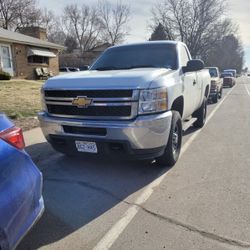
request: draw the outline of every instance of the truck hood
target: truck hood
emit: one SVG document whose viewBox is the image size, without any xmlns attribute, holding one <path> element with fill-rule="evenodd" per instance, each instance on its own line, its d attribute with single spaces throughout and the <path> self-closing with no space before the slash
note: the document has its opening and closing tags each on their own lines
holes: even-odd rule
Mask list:
<svg viewBox="0 0 250 250">
<path fill-rule="evenodd" d="M 215 81 L 219 81 L 221 79 L 218 77 L 211 77 L 211 80 Z"/>
<path fill-rule="evenodd" d="M 71 73 L 62 75 L 49 79 L 45 84 L 43 88 L 48 89 L 77 89 L 81 88 L 88 89 L 145 89 L 149 87 L 151 82 L 155 80 L 160 77 L 170 74 L 172 70 L 163 68 L 159 69 L 151 68 L 145 69 L 138 69 L 122 70 L 100 71 L 87 71 Z"/>
</svg>

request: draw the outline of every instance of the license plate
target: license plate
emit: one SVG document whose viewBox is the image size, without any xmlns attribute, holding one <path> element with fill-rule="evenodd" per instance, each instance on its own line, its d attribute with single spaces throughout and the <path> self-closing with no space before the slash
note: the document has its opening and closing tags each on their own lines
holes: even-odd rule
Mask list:
<svg viewBox="0 0 250 250">
<path fill-rule="evenodd" d="M 75 141 L 76 147 L 79 153 L 80 152 L 95 153 L 97 153 L 98 152 L 97 147 L 95 142 L 79 141 Z"/>
</svg>

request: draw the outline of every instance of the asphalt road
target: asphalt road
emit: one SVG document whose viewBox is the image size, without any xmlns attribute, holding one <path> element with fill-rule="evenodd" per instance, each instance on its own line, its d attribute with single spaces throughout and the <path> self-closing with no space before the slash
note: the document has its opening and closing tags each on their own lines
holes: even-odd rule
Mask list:
<svg viewBox="0 0 250 250">
<path fill-rule="evenodd" d="M 27 149 L 43 173 L 44 177 L 44 195 L 46 210 L 40 221 L 21 243 L 18 249 L 120 249 L 169 249 L 173 250 L 202 249 L 245 249 L 250 248 L 250 110 L 250 78 L 239 78 L 237 85 L 232 89 L 224 89 L 224 98 L 217 104 L 211 104 L 208 108 L 208 121 L 205 127 L 200 130 L 189 129 L 184 135 L 182 155 L 176 166 L 171 169 L 159 168 L 153 163 L 122 160 L 84 158 L 71 160 L 56 152 L 46 143 L 39 128 L 25 133 L 25 138 L 28 145 Z"/>
</svg>

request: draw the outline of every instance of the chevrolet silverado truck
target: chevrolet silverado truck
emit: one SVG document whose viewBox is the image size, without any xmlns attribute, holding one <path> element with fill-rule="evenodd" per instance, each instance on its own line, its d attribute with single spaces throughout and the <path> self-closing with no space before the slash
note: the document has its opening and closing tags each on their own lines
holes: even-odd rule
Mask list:
<svg viewBox="0 0 250 250">
<path fill-rule="evenodd" d="M 223 81 L 220 77 L 219 69 L 216 67 L 208 67 L 207 70 L 208 68 L 211 78 L 211 86 L 210 90 L 209 99 L 212 100 L 213 103 L 217 103 L 219 98 L 222 98 L 223 88 Z"/>
<path fill-rule="evenodd" d="M 111 156 L 141 159 L 155 159 L 162 165 L 173 166 L 178 159 L 181 150 L 182 132 L 189 126 L 202 127 L 206 121 L 207 107 L 207 100 L 209 93 L 211 80 L 208 70 L 204 68 L 204 63 L 200 60 L 192 60 L 187 46 L 182 42 L 161 41 L 115 46 L 107 49 L 93 64 L 88 71 L 69 74 L 52 78 L 45 83 L 41 90 L 43 110 L 39 115 L 40 124 L 47 141 L 58 151 L 71 156 L 77 154 L 98 154 L 102 156 Z"/>
</svg>

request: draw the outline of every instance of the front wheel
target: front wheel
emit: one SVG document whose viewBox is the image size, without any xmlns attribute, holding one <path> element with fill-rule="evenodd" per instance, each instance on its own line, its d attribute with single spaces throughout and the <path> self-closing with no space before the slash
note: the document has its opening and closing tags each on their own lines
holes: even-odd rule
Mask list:
<svg viewBox="0 0 250 250">
<path fill-rule="evenodd" d="M 193 115 L 193 117 L 197 118 L 196 122 L 194 123 L 194 127 L 198 128 L 202 128 L 205 125 L 207 113 L 207 99 L 205 96 L 203 102 L 201 106 Z"/>
<path fill-rule="evenodd" d="M 220 100 L 221 99 L 223 95 L 223 87 L 221 87 L 219 95 Z"/>
<path fill-rule="evenodd" d="M 180 154 L 182 141 L 182 123 L 180 114 L 176 111 L 172 111 L 172 119 L 170 132 L 169 136 L 168 143 L 165 150 L 163 155 L 160 157 L 156 159 L 159 164 L 163 166 L 170 166 L 170 167 L 174 166 L 178 159 Z"/>
<path fill-rule="evenodd" d="M 217 103 L 218 102 L 219 94 L 217 90 L 216 96 L 215 94 L 212 99 L 213 103 Z"/>
</svg>

